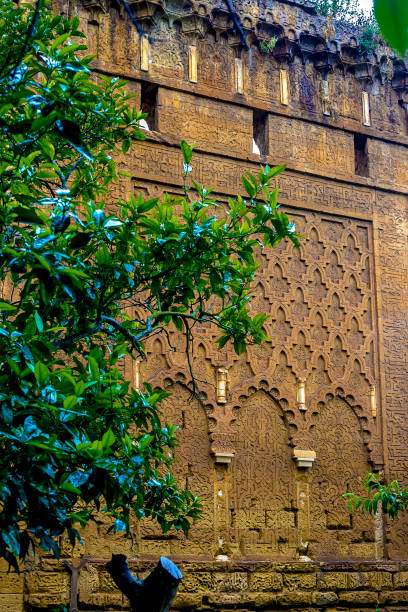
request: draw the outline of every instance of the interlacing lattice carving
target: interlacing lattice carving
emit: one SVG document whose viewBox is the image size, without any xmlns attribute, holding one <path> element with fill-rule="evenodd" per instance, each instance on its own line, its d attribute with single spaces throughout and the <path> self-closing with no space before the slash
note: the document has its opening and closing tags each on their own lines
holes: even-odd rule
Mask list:
<svg viewBox="0 0 408 612">
<path fill-rule="evenodd" d="M 204 499 L 204 522 L 194 527 L 188 543 L 197 552 L 209 551 L 213 554 L 250 555 L 272 558 L 295 558 L 306 549 L 315 558 L 372 558 L 375 553 L 374 531 L 371 519 L 351 518 L 341 496 L 350 481 L 356 489 L 356 479 L 382 460 L 376 421 L 370 402 L 370 390 L 378 384 L 377 335 L 374 313 L 372 223 L 322 213 L 292 211 L 293 220 L 308 238 L 297 251 L 285 243 L 274 249 L 265 249 L 260 254 L 261 266 L 254 292 L 251 311 L 270 314 L 264 329 L 272 341 L 260 346 L 250 346 L 245 354 L 238 357 L 228 346 L 218 351 L 211 327 L 201 326 L 193 347 L 193 366 L 201 392 L 201 402 L 191 397 L 182 336 L 173 330 L 170 335 L 171 348 L 164 338 L 156 338 L 147 344 L 148 360 L 140 365 L 141 379 L 170 390 L 175 396 L 166 401 L 163 416 L 178 425 L 181 443 L 175 454 L 178 459 L 175 470 L 178 477 Z M 314 450 L 318 456 L 310 473 L 297 470 L 292 455 L 294 448 Z M 216 384 L 218 368 L 226 368 L 228 372 L 227 403 L 217 404 Z M 171 552 L 185 552 L 187 548 L 184 536 L 168 538 Z M 230 468 L 212 461 L 211 456 L 234 454 Z M 306 403 L 299 408 L 297 393 L 301 380 Z M 145 536 L 155 539 L 151 529 Z"/>
</svg>

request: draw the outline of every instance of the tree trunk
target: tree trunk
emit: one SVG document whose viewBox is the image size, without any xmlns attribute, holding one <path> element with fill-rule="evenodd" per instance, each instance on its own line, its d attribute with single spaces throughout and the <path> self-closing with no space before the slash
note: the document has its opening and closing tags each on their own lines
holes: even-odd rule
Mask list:
<svg viewBox="0 0 408 612">
<path fill-rule="evenodd" d="M 141 581 L 134 578 L 129 569 L 126 556 L 121 554 L 116 555 L 112 554 L 112 560 L 106 564 L 106 569 L 118 587 L 129 600 L 131 607 L 131 612 L 168 612 L 177 592 L 179 584 L 182 579 L 182 575 L 180 571 L 174 563 L 165 557 L 161 557 L 158 564 L 145 580 Z"/>
</svg>

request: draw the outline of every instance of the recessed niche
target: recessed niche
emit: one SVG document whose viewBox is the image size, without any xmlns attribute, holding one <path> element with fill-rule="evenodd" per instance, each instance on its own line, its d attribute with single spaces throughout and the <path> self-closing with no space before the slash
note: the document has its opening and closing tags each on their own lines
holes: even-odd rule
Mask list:
<svg viewBox="0 0 408 612">
<path fill-rule="evenodd" d="M 360 176 L 369 177 L 369 163 L 367 145 L 367 136 L 359 133 L 354 133 L 354 143 L 355 165 L 355 174 Z"/>
</svg>

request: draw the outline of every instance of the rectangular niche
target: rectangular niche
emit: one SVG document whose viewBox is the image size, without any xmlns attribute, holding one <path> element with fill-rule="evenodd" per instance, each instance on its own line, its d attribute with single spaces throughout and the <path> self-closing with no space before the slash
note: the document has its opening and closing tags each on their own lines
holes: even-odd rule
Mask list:
<svg viewBox="0 0 408 612">
<path fill-rule="evenodd" d="M 355 165 L 355 174 L 360 176 L 369 177 L 369 162 L 367 144 L 367 136 L 359 133 L 354 133 L 354 143 Z"/>
<path fill-rule="evenodd" d="M 141 90 L 140 107 L 143 112 L 148 114 L 148 117 L 144 120 L 144 124 L 141 123 L 141 127 L 148 130 L 157 130 L 157 119 L 156 112 L 157 108 L 158 86 L 154 84 L 150 83 L 146 81 L 142 81 L 141 86 Z"/>
<path fill-rule="evenodd" d="M 257 109 L 253 109 L 253 153 L 258 153 L 262 156 L 265 156 L 269 154 L 269 140 L 268 113 L 265 111 Z"/>
</svg>

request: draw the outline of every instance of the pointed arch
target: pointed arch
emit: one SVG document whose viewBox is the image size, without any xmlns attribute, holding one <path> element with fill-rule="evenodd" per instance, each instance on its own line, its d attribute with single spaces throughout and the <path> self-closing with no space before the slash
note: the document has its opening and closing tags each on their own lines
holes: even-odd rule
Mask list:
<svg viewBox="0 0 408 612">
<path fill-rule="evenodd" d="M 295 527 L 295 515 L 290 505 L 295 496 L 295 467 L 291 455 L 288 431 L 285 424 L 284 413 L 279 404 L 270 394 L 262 390 L 255 390 L 250 395 L 242 399 L 234 426 L 236 437 L 235 458 L 231 465 L 230 528 L 240 548 L 240 552 L 247 555 L 261 555 L 267 559 L 280 559 L 279 541 L 279 531 L 284 527 L 289 535 L 287 554 L 294 558 L 297 546 L 297 531 Z"/>
<path fill-rule="evenodd" d="M 314 448 L 317 458 L 311 475 L 312 479 L 310 504 L 311 512 L 311 540 L 309 549 L 313 559 L 320 560 L 331 558 L 342 559 L 365 558 L 371 559 L 375 557 L 374 530 L 374 519 L 355 515 L 352 520 L 345 501 L 341 496 L 347 489 L 348 484 L 359 489 L 358 476 L 364 476 L 370 469 L 368 453 L 363 440 L 358 417 L 344 399 L 332 396 L 324 403 L 313 431 Z M 371 545 L 366 542 L 371 541 Z"/>
</svg>

